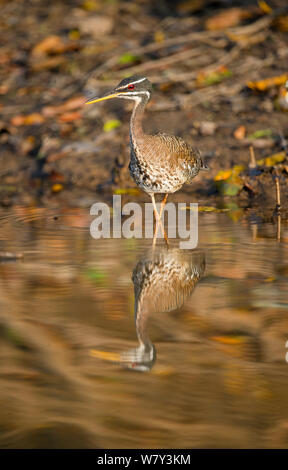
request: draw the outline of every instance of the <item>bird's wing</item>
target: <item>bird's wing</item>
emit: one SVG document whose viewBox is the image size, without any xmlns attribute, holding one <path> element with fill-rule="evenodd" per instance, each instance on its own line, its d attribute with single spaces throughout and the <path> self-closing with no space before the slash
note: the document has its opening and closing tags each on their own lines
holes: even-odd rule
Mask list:
<svg viewBox="0 0 288 470">
<path fill-rule="evenodd" d="M 156 134 L 160 140 L 163 146 L 165 147 L 166 151 L 172 159 L 184 160 L 188 163 L 199 167 L 200 170 L 209 170 L 208 166 L 202 160 L 200 151 L 196 148 L 189 146 L 182 138 L 163 133 Z"/>
</svg>

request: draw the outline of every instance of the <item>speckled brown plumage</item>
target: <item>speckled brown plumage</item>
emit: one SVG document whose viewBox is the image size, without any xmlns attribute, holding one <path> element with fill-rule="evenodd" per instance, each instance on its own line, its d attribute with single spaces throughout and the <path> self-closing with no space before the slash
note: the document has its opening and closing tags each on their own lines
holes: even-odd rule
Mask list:
<svg viewBox="0 0 288 470">
<path fill-rule="evenodd" d="M 156 252 L 151 252 L 150 256 L 146 256 L 144 259 L 139 261 L 133 272 L 132 278 L 134 286 L 135 300 L 135 315 L 137 318 L 139 314 L 152 313 L 167 312 L 181 307 L 185 300 L 192 292 L 199 279 L 203 275 L 205 268 L 205 258 L 203 252 L 195 252 L 183 251 L 176 249 L 170 249 Z"/>
<path fill-rule="evenodd" d="M 154 135 L 144 134 L 142 127 L 142 119 L 145 106 L 150 96 L 150 91 L 146 96 L 143 92 L 141 99 L 135 100 L 135 104 L 130 123 L 130 138 L 131 158 L 129 167 L 130 173 L 139 187 L 148 193 L 173 193 L 181 188 L 183 184 L 191 182 L 201 169 L 207 169 L 202 160 L 199 151 L 187 145 L 183 139 L 163 133 Z M 141 84 L 143 88 L 148 87 L 144 80 Z"/>
<path fill-rule="evenodd" d="M 128 351 L 122 354 L 122 362 L 125 367 L 146 371 L 150 369 L 154 363 L 156 358 L 156 351 L 148 336 L 147 325 L 149 317 L 153 314 L 172 311 L 180 308 L 188 297 L 192 294 L 200 278 L 203 276 L 205 268 L 205 257 L 204 252 L 173 249 L 148 252 L 138 263 L 133 272 L 132 278 L 134 286 L 135 300 L 135 315 L 136 329 L 139 342 L 139 347 Z"/>
</svg>

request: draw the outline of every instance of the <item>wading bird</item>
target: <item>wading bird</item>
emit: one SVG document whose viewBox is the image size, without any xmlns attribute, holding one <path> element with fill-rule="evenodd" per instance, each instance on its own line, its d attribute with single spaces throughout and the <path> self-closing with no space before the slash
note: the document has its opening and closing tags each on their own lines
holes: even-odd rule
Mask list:
<svg viewBox="0 0 288 470">
<path fill-rule="evenodd" d="M 155 314 L 170 312 L 180 309 L 192 294 L 198 282 L 204 274 L 205 268 L 205 253 L 201 251 L 195 251 L 172 249 L 156 251 L 150 251 L 139 261 L 134 269 L 132 278 L 134 286 L 135 302 L 135 316 L 136 330 L 139 343 L 138 347 L 122 353 L 120 361 L 124 367 L 140 371 L 149 371 L 155 362 L 156 358 L 156 351 L 155 347 L 150 340 L 148 333 L 148 319 Z"/>
<path fill-rule="evenodd" d="M 114 98 L 132 99 L 135 103 L 130 122 L 130 138 L 131 158 L 129 166 L 130 174 L 140 188 L 150 195 L 153 205 L 156 220 L 161 226 L 164 237 L 165 235 L 161 222 L 162 213 L 169 193 L 173 193 L 180 189 L 184 183 L 190 183 L 200 170 L 206 170 L 208 169 L 203 162 L 197 149 L 191 147 L 185 143 L 183 139 L 163 133 L 153 135 L 145 134 L 142 127 L 142 120 L 145 107 L 151 96 L 152 90 L 152 85 L 147 78 L 139 75 L 135 75 L 123 80 L 111 91 L 100 98 L 94 97 L 88 100 L 86 104 L 94 103 Z M 158 213 L 155 201 L 155 193 L 165 194 L 164 198 L 161 203 L 160 212 Z"/>
</svg>

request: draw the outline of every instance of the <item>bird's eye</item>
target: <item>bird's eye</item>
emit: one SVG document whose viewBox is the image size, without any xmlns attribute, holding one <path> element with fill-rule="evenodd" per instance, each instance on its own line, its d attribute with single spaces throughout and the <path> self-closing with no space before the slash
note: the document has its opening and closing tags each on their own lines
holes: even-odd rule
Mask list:
<svg viewBox="0 0 288 470">
<path fill-rule="evenodd" d="M 133 84 L 129 84 L 131 85 L 128 85 L 128 89 L 134 89 L 134 85 Z"/>
</svg>

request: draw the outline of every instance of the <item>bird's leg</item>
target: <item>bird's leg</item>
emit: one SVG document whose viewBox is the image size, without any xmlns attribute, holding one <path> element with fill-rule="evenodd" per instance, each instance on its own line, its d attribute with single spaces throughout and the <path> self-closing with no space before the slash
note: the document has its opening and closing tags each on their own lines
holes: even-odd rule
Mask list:
<svg viewBox="0 0 288 470">
<path fill-rule="evenodd" d="M 164 227 L 163 229 L 162 220 L 162 216 L 163 210 L 165 206 L 168 196 L 168 192 L 164 197 L 162 201 L 161 202 L 159 217 L 160 222 L 162 231 L 163 234 L 167 245 L 169 245 L 169 241 L 166 233 Z M 157 230 L 156 234 L 157 233 L 158 235 L 158 225 L 155 229 L 155 230 Z"/>
<path fill-rule="evenodd" d="M 163 210 L 165 204 L 168 196 L 168 194 L 166 195 L 161 203 L 161 206 L 160 211 L 161 215 L 159 216 L 156 205 L 155 198 L 154 194 L 152 192 L 151 197 L 152 201 L 154 210 L 154 213 L 156 221 L 154 232 L 153 241 L 153 246 L 155 246 L 158 232 L 158 225 L 160 225 L 162 233 L 164 237 L 167 244 L 168 246 L 169 244 L 168 238 L 163 226 L 162 222 L 161 217 Z M 164 205 L 163 203 L 164 201 Z"/>
<path fill-rule="evenodd" d="M 166 194 L 165 195 L 161 203 L 160 211 L 159 216 L 159 217 L 161 221 L 162 213 L 164 208 L 168 197 L 168 193 Z"/>
</svg>

